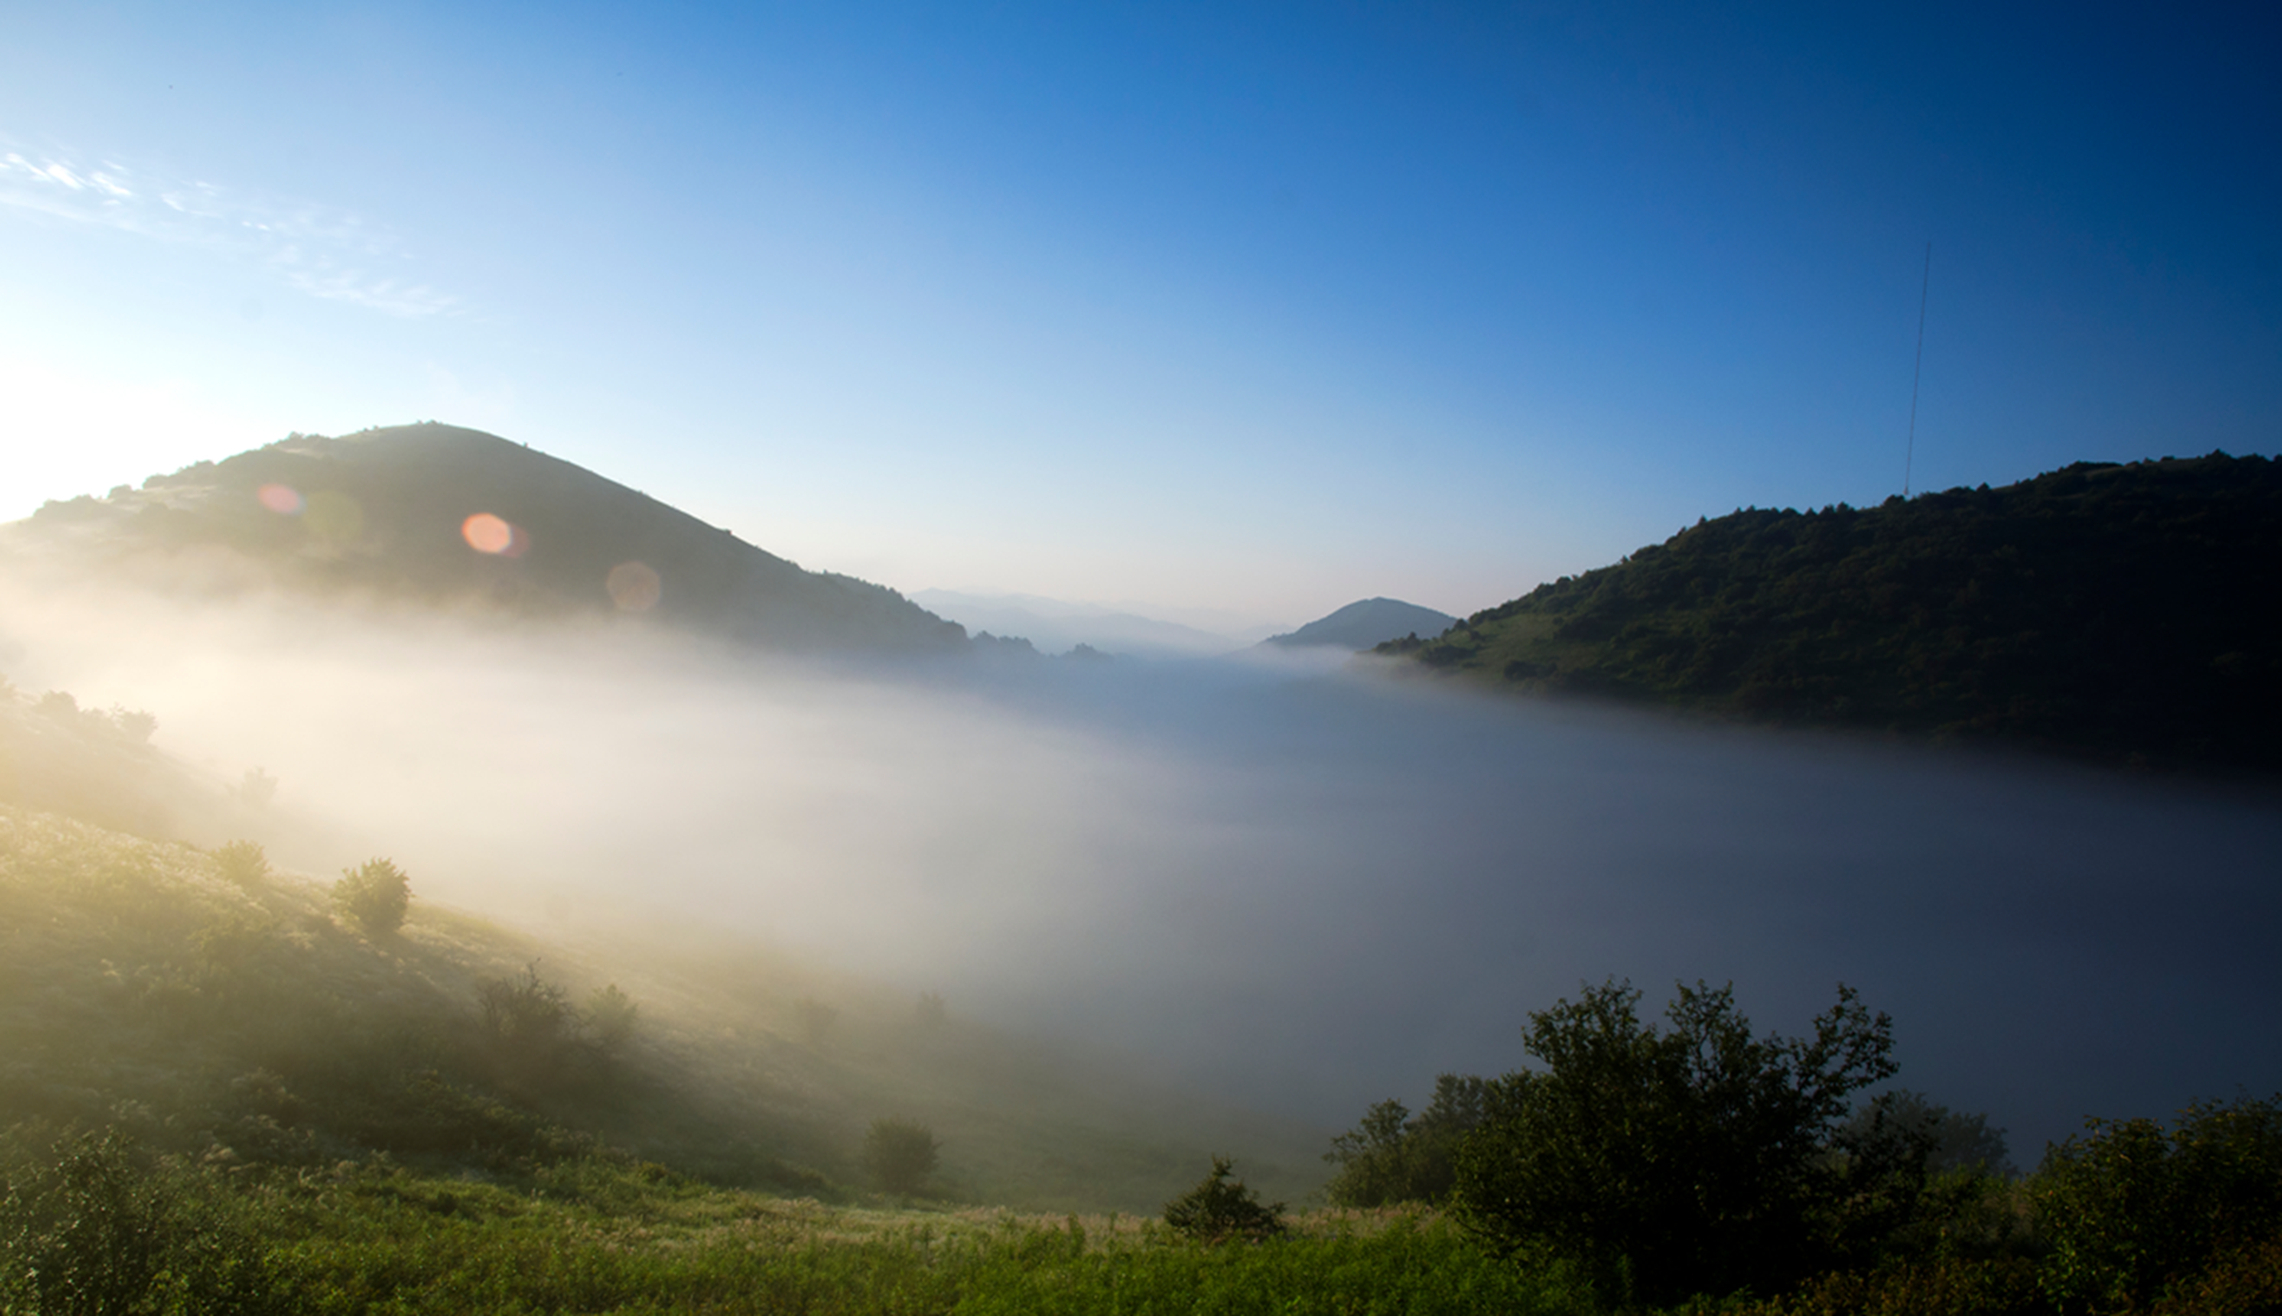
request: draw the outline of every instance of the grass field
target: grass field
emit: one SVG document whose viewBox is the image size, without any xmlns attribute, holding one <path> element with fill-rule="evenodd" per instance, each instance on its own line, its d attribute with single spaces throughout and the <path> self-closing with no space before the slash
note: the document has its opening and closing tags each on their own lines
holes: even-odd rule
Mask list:
<svg viewBox="0 0 2282 1316">
<path fill-rule="evenodd" d="M 1494 1261 L 1429 1212 L 1307 1212 L 1280 1238 L 1212 1245 L 1178 1237 L 1153 1217 L 1027 1215 L 1004 1210 L 841 1206 L 702 1186 L 651 1165 L 588 1156 L 499 1182 L 418 1174 L 379 1161 L 300 1170 L 230 1169 L 153 1159 L 120 1141 L 83 1137 L 54 1144 L 45 1180 L 18 1140 L 8 1245 L 0 1251 L 0 1311 L 120 1310 L 344 1313 L 695 1312 L 879 1313 L 1024 1312 L 1426 1313 L 1576 1311 L 1591 1305 L 1548 1273 Z M 62 1297 L 120 1284 L 115 1305 L 73 1306 Z"/>
</svg>

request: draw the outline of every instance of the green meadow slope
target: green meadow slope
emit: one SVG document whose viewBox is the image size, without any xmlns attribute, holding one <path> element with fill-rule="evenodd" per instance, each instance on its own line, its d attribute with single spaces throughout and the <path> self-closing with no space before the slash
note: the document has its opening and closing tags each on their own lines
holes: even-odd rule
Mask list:
<svg viewBox="0 0 2282 1316">
<path fill-rule="evenodd" d="M 955 1003 L 911 996 L 727 936 L 679 926 L 624 927 L 576 944 L 504 926 L 424 900 L 414 871 L 409 917 L 397 931 L 372 932 L 334 906 L 333 879 L 234 866 L 217 837 L 262 834 L 271 821 L 245 786 L 210 781 L 136 738 L 137 718 L 0 690 L 0 1126 L 120 1127 L 159 1149 L 223 1163 L 313 1166 L 385 1156 L 444 1175 L 499 1176 L 611 1148 L 715 1183 L 851 1199 L 870 1187 L 858 1151 L 874 1118 L 925 1123 L 943 1147 L 930 1196 L 1034 1209 L 1151 1211 L 1195 1179 L 1214 1153 L 1235 1153 L 1266 1190 L 1297 1199 L 1322 1181 L 1322 1132 L 1155 1088 L 1144 1075 L 1077 1060 L 962 1017 Z"/>
<path fill-rule="evenodd" d="M 2115 762 L 2267 773 L 2282 769 L 2282 464 L 2216 454 L 2198 459 L 2076 465 L 2003 488 L 1954 489 L 1862 509 L 1745 510 L 1699 523 L 1612 566 L 1557 581 L 1464 620 L 1432 640 L 1392 642 L 1378 649 L 1432 670 L 1518 692 L 1593 696 L 1781 725 L 1841 727 L 1940 739 L 2003 744 Z"/>
</svg>

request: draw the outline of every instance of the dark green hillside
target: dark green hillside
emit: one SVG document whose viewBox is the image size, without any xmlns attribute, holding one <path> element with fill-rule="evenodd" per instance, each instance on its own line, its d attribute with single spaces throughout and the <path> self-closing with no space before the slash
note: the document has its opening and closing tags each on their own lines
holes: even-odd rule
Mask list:
<svg viewBox="0 0 2282 1316">
<path fill-rule="evenodd" d="M 776 647 L 930 651 L 963 646 L 963 632 L 890 590 L 841 575 L 809 572 L 653 499 L 564 461 L 482 432 L 424 423 L 336 438 L 298 436 L 215 463 L 204 462 L 107 495 L 51 502 L 0 540 L 12 571 L 89 571 L 181 592 L 212 594 L 278 583 L 298 590 L 351 591 L 449 604 L 479 603 L 532 613 L 638 611 L 673 624 Z M 487 513 L 515 528 L 492 552 L 479 551 L 462 531 L 469 517 Z M 261 501 L 265 486 L 283 490 L 276 509 Z M 612 594 L 612 572 L 639 563 Z"/>
<path fill-rule="evenodd" d="M 1780 724 L 1834 726 L 2055 750 L 2108 761 L 2269 772 L 2282 767 L 2282 466 L 2259 457 L 2213 456 L 2122 465 L 2082 463 L 2004 488 L 1954 489 L 1864 509 L 1747 510 L 1701 523 L 1609 567 L 1558 581 L 1465 620 L 1431 641 L 1394 641 L 1379 650 L 1521 691 L 1600 696 Z"/>
</svg>

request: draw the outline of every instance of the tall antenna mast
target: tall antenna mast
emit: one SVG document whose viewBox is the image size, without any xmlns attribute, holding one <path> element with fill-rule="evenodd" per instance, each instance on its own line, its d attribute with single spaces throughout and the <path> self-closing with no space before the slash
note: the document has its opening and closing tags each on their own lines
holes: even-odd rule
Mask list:
<svg viewBox="0 0 2282 1316">
<path fill-rule="evenodd" d="M 1931 243 L 1929 239 L 1926 248 L 1924 276 L 1921 281 L 1921 313 L 1917 336 L 1916 357 L 1913 369 L 1913 384 L 1905 463 L 1904 499 L 1909 496 L 1911 471 L 1914 460 L 1914 429 L 1918 402 L 1919 382 L 1922 375 L 1922 352 L 1927 300 L 1930 284 L 1930 265 Z"/>
</svg>

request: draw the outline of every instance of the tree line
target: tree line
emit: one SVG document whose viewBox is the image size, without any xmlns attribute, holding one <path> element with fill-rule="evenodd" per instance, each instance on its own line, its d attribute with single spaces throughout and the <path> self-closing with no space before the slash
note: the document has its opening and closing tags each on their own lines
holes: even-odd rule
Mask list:
<svg viewBox="0 0 2282 1316">
<path fill-rule="evenodd" d="M 2282 1098 L 2195 1104 L 2174 1120 L 2092 1121 L 2084 1133 L 2050 1149 L 2032 1175 L 2016 1175 L 1998 1129 L 1903 1090 L 1858 1103 L 1855 1095 L 1894 1076 L 1891 1022 L 1845 988 L 1804 1038 L 1754 1034 L 1727 987 L 1680 985 L 1660 1027 L 1642 1018 L 1637 989 L 1610 981 L 1531 1015 L 1524 1042 L 1538 1066 L 1492 1079 L 1444 1074 L 1424 1112 L 1382 1101 L 1326 1155 L 1339 1168 L 1325 1194 L 1339 1206 L 1427 1203 L 1446 1209 L 1481 1246 L 1499 1255 L 1570 1268 L 1612 1307 L 1664 1307 L 1696 1297 L 1786 1299 L 1789 1309 L 2055 1313 L 2282 1309 Z"/>
</svg>

